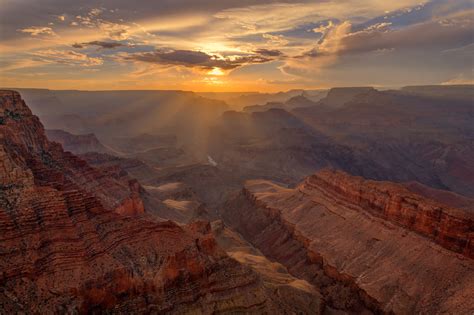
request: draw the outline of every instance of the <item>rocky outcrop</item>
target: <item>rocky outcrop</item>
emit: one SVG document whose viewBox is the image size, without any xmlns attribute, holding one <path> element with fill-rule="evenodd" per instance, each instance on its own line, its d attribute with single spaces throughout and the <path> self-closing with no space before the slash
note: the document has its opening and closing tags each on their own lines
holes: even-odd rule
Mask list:
<svg viewBox="0 0 474 315">
<path fill-rule="evenodd" d="M 131 201 L 117 199 L 116 195 L 122 192 L 121 182 L 113 179 L 107 174 L 91 167 L 83 160 L 62 150 L 61 146 L 46 139 L 42 125 L 23 102 L 17 92 L 0 91 L 0 313 L 122 313 L 190 313 L 207 314 L 215 312 L 279 313 L 277 306 L 270 297 L 273 293 L 265 287 L 257 273 L 238 263 L 217 246 L 208 223 L 200 221 L 183 227 L 171 221 L 160 222 L 146 214 L 131 217 L 118 214 L 117 210 L 129 215 L 131 210 L 142 207 L 136 198 L 138 185 L 131 181 Z"/>
<path fill-rule="evenodd" d="M 239 232 L 266 256 L 283 264 L 292 275 L 306 280 L 319 289 L 327 305 L 336 309 L 354 312 L 369 310 L 376 313 L 445 313 L 468 314 L 474 310 L 474 285 L 471 280 L 474 273 L 474 262 L 471 258 L 472 226 L 472 215 L 464 212 L 437 204 L 394 184 L 370 182 L 333 171 L 324 171 L 310 177 L 295 189 L 290 189 L 262 180 L 248 181 L 243 190 L 225 205 L 222 215 L 225 221 Z"/>
<path fill-rule="evenodd" d="M 296 108 L 305 107 L 309 107 L 317 105 L 317 103 L 313 101 L 302 95 L 298 95 L 291 98 L 284 103 L 280 102 L 269 102 L 264 105 L 253 105 L 244 107 L 242 111 L 251 113 L 254 112 L 261 112 L 266 111 L 272 109 L 281 109 L 289 111 Z"/>
<path fill-rule="evenodd" d="M 114 211 L 122 215 L 127 215 L 131 216 L 140 214 L 145 212 L 145 208 L 144 203 L 141 197 L 142 189 L 141 185 L 135 180 L 132 180 L 129 182 L 131 193 L 130 197 L 124 200 Z"/>
<path fill-rule="evenodd" d="M 438 203 L 411 192 L 403 186 L 389 182 L 379 182 L 367 180 L 361 177 L 354 177 L 340 171 L 325 169 L 306 179 L 298 188 L 301 192 L 309 194 L 315 189 L 323 192 L 328 195 L 337 194 L 339 198 L 343 199 L 371 213 L 432 239 L 437 243 L 450 250 L 461 253 L 474 259 L 474 213 L 449 207 Z"/>
<path fill-rule="evenodd" d="M 49 185 L 56 189 L 65 188 L 61 185 L 79 185 L 86 191 L 98 198 L 106 209 L 114 210 L 127 200 L 135 198 L 128 182 L 122 182 L 108 176 L 99 170 L 90 166 L 83 160 L 69 152 L 65 152 L 59 144 L 47 140 L 44 129 L 38 118 L 34 116 L 22 100 L 18 93 L 5 91 L 0 94 L 1 100 L 0 115 L 3 121 L 1 142 L 6 154 L 16 159 L 10 163 L 18 165 L 23 163 L 24 167 L 34 174 L 34 183 L 38 185 Z M 134 212 L 142 212 L 139 208 Z"/>
<path fill-rule="evenodd" d="M 429 199 L 431 199 L 443 204 L 453 207 L 463 209 L 469 211 L 474 212 L 474 199 L 463 196 L 450 191 L 442 190 L 429 187 L 418 182 L 414 181 L 402 184 L 409 190 L 417 194 L 424 196 Z"/>
<path fill-rule="evenodd" d="M 54 130 L 46 130 L 47 138 L 51 141 L 57 142 L 61 144 L 64 150 L 69 151 L 76 154 L 81 154 L 89 152 L 94 152 L 114 154 L 113 150 L 106 148 L 97 138 L 94 134 L 75 135 L 65 131 L 57 129 Z"/>
<path fill-rule="evenodd" d="M 371 87 L 342 87 L 338 88 L 333 88 L 329 90 L 327 96 L 321 100 L 323 104 L 330 107 L 335 108 L 341 107 L 352 100 L 355 96 L 375 91 L 375 89 Z M 299 107 L 304 107 L 303 105 Z"/>
</svg>

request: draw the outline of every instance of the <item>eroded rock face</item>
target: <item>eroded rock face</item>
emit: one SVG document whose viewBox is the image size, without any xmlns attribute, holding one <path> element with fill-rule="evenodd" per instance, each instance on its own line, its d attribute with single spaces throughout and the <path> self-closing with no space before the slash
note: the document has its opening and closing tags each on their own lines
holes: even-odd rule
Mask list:
<svg viewBox="0 0 474 315">
<path fill-rule="evenodd" d="M 379 182 L 366 180 L 361 177 L 355 177 L 339 171 L 325 169 L 309 177 L 298 188 L 301 192 L 309 194 L 315 189 L 328 194 L 337 194 L 340 198 L 352 203 L 375 215 L 405 227 L 410 230 L 430 238 L 447 249 L 464 254 L 468 257 L 474 258 L 474 213 L 446 206 L 411 192 L 403 186 L 389 182 Z"/>
<path fill-rule="evenodd" d="M 111 179 L 107 174 L 90 167 L 86 162 L 63 150 L 59 144 L 50 143 L 46 138 L 41 124 L 24 103 L 17 92 L 1 91 L 0 97 L 0 313 L 88 313 L 92 312 L 127 313 L 179 313 L 208 314 L 214 312 L 233 312 L 278 313 L 278 308 L 267 297 L 272 294 L 265 288 L 257 274 L 228 256 L 217 245 L 208 222 L 197 222 L 183 227 L 171 221 L 160 222 L 145 214 L 129 217 L 117 213 L 131 214 L 131 209 L 143 208 L 137 198 L 137 184 L 132 182 L 126 190 L 129 197 L 117 198 L 122 189 L 121 182 Z"/>
<path fill-rule="evenodd" d="M 266 256 L 285 265 L 291 274 L 314 284 L 321 292 L 327 304 L 336 309 L 359 312 L 369 310 L 373 312 L 416 313 L 447 313 L 466 314 L 474 311 L 474 262 L 472 258 L 472 238 L 473 227 L 472 214 L 444 206 L 412 193 L 400 186 L 388 183 L 367 181 L 335 171 L 323 171 L 310 177 L 295 189 L 288 189 L 267 181 L 248 181 L 242 192 L 225 205 L 223 215 L 224 220 L 239 232 Z"/>
<path fill-rule="evenodd" d="M 2 161 L 5 165 L 11 165 L 15 167 L 18 177 L 10 178 L 12 171 L 5 167 L 1 177 L 4 185 L 16 185 L 18 181 L 23 181 L 29 178 L 35 185 L 44 186 L 49 186 L 56 189 L 66 189 L 78 185 L 87 192 L 98 198 L 103 206 L 109 210 L 114 210 L 126 203 L 130 203 L 135 197 L 135 193 L 128 182 L 122 182 L 108 176 L 97 169 L 91 167 L 83 160 L 69 152 L 65 152 L 59 144 L 47 140 L 44 129 L 38 118 L 34 116 L 22 100 L 18 93 L 5 91 L 0 94 L 1 99 L 0 114 L 4 123 L 0 126 L 2 132 L 0 140 L 5 157 Z M 130 210 L 137 213 L 143 212 L 142 208 L 138 207 Z"/>
<path fill-rule="evenodd" d="M 474 199 L 470 198 L 445 190 L 435 189 L 417 182 L 412 181 L 403 184 L 406 188 L 415 193 L 447 205 L 453 207 L 463 209 L 469 211 L 474 212 Z"/>
</svg>

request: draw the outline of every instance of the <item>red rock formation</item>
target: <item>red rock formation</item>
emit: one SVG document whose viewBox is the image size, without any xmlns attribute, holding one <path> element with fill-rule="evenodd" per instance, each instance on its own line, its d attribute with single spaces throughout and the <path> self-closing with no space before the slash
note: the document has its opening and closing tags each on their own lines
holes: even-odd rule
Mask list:
<svg viewBox="0 0 474 315">
<path fill-rule="evenodd" d="M 55 188 L 62 188 L 64 180 L 69 185 L 78 184 L 89 193 L 99 198 L 103 206 L 111 211 L 125 203 L 130 203 L 134 197 L 134 192 L 130 190 L 128 182 L 121 182 L 107 176 L 103 172 L 91 167 L 83 160 L 68 152 L 64 152 L 60 144 L 49 142 L 46 137 L 44 129 L 37 117 L 33 115 L 17 93 L 11 92 L 2 92 L 1 96 L 2 102 L 0 117 L 3 117 L 2 134 L 2 140 L 4 147 L 13 148 L 17 157 L 25 160 L 28 167 L 35 175 L 35 183 L 42 185 L 47 184 Z M 137 213 L 144 212 L 139 208 L 132 210 Z"/>
<path fill-rule="evenodd" d="M 145 208 L 144 203 L 140 196 L 141 188 L 140 184 L 136 180 L 132 180 L 129 182 L 131 193 L 130 197 L 122 201 L 121 205 L 118 206 L 114 211 L 120 214 L 132 216 L 135 215 L 140 214 L 145 212 Z"/>
<path fill-rule="evenodd" d="M 389 182 L 381 182 L 366 180 L 361 177 L 354 177 L 340 171 L 325 169 L 307 178 L 305 182 L 299 186 L 299 190 L 303 192 L 318 189 L 328 194 L 337 193 L 342 198 L 358 206 L 371 213 L 421 234 L 431 238 L 444 247 L 456 252 L 460 252 L 469 257 L 474 258 L 474 213 L 449 207 L 438 203 L 411 192 L 403 186 Z"/>
<path fill-rule="evenodd" d="M 242 312 L 274 313 L 279 310 L 267 297 L 271 295 L 255 272 L 230 258 L 217 246 L 208 223 L 197 223 L 182 227 L 170 221 L 159 222 L 145 214 L 138 217 L 126 217 L 116 213 L 117 206 L 128 214 L 143 206 L 136 200 L 137 184 L 132 182 L 132 195 L 120 201 L 116 196 L 122 194 L 121 183 L 112 179 L 108 175 L 90 167 L 87 163 L 71 154 L 63 151 L 60 145 L 48 142 L 38 117 L 34 117 L 16 92 L 0 91 L 0 314 L 27 313 L 181 313 Z"/>
<path fill-rule="evenodd" d="M 429 187 L 418 182 L 410 182 L 402 184 L 409 190 L 415 193 L 444 204 L 453 207 L 471 211 L 474 211 L 474 199 L 463 196 L 450 191 L 442 190 Z"/>
<path fill-rule="evenodd" d="M 471 214 L 443 206 L 412 193 L 400 186 L 388 183 L 367 181 L 335 171 L 324 171 L 310 177 L 295 189 L 288 189 L 266 181 L 249 181 L 242 192 L 227 203 L 222 214 L 225 221 L 239 232 L 266 256 L 285 265 L 292 275 L 305 279 L 319 288 L 327 304 L 337 309 L 361 312 L 368 308 L 371 312 L 439 314 L 437 313 L 468 314 L 474 310 L 474 261 L 470 258 L 473 226 Z"/>
</svg>

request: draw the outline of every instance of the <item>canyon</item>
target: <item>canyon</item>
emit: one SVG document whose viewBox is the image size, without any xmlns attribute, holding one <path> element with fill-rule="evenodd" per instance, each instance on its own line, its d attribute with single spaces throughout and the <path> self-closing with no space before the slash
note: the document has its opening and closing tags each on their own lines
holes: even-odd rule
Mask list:
<svg viewBox="0 0 474 315">
<path fill-rule="evenodd" d="M 143 315 L 474 315 L 474 0 L 320 0 L 173 0 L 0 0 L 0 314 Z"/>
<path fill-rule="evenodd" d="M 215 101 L 203 99 L 213 94 L 120 92 L 26 91 L 35 111 L 46 121 L 47 130 L 16 91 L 0 91 L 0 311 L 7 313 L 31 313 L 298 314 L 376 314 L 443 313 L 470 314 L 474 309 L 474 213 L 471 190 L 473 154 L 469 118 L 473 110 L 462 95 L 469 95 L 471 89 L 450 88 L 415 87 L 383 92 L 372 88 L 339 88 L 326 91 L 294 91 L 277 95 L 245 94 L 240 102 L 237 95 L 217 96 Z M 440 100 L 446 97 L 458 111 L 447 121 L 436 118 L 446 111 Z M 220 98 L 232 98 L 240 109 L 253 99 L 259 99 L 262 103 L 231 112 Z M 176 103 L 181 103 L 165 123 L 160 119 L 150 128 L 135 128 L 167 113 Z M 416 114 L 410 128 L 394 129 L 381 134 L 380 129 L 403 125 L 411 114 Z M 71 115 L 88 124 L 68 124 L 63 115 Z M 126 107 L 128 103 L 140 102 L 139 112 Z M 377 120 L 386 108 L 392 120 Z M 73 104 L 52 116 L 64 101 Z M 98 110 L 93 108 L 103 101 L 111 102 Z M 98 116 L 91 120 L 86 114 L 93 110 Z M 193 115 L 203 105 L 203 115 Z M 435 103 L 425 98 L 438 97 Z M 116 98 L 124 99 L 114 106 Z"/>
<path fill-rule="evenodd" d="M 64 152 L 59 144 L 48 141 L 39 119 L 31 113 L 16 91 L 0 91 L 1 136 L 0 199 L 0 263 L 1 269 L 0 310 L 7 313 L 88 313 L 92 312 L 187 313 L 234 312 L 238 311 L 275 313 L 282 308 L 284 300 L 267 287 L 257 272 L 233 259 L 218 247 L 208 222 L 197 221 L 189 225 L 182 225 L 150 215 L 145 210 L 137 191 L 138 185 L 123 186 L 121 182 L 70 153 Z M 320 310 L 321 305 L 316 294 L 309 293 L 315 313 Z"/>
</svg>

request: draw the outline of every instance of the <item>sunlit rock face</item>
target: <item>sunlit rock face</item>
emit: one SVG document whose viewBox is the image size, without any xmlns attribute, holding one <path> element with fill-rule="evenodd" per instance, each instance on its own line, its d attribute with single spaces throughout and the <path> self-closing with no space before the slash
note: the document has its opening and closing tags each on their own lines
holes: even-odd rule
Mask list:
<svg viewBox="0 0 474 315">
<path fill-rule="evenodd" d="M 474 285 L 471 279 L 474 273 L 473 246 L 473 212 L 453 208 L 418 195 L 398 184 L 373 181 L 351 176 L 339 171 L 323 170 L 309 177 L 294 189 L 285 188 L 268 181 L 256 180 L 248 181 L 244 189 L 224 206 L 223 220 L 234 228 L 268 257 L 285 265 L 290 273 L 306 280 L 318 287 L 327 303 L 334 308 L 359 312 L 370 310 L 375 312 L 414 313 L 468 313 L 474 309 Z"/>
<path fill-rule="evenodd" d="M 0 96 L 0 269 L 0 313 L 10 314 L 15 313 L 200 313 L 223 312 L 278 313 L 279 309 L 275 298 L 269 298 L 273 293 L 264 287 L 258 274 L 231 258 L 217 246 L 208 222 L 197 222 L 183 227 L 171 221 L 160 222 L 155 218 L 143 213 L 143 206 L 137 194 L 138 184 L 133 182 L 126 186 L 77 157 L 62 150 L 60 145 L 48 141 L 41 123 L 31 112 L 15 91 L 1 91 Z M 320 312 L 318 302 L 314 313 Z"/>
</svg>

